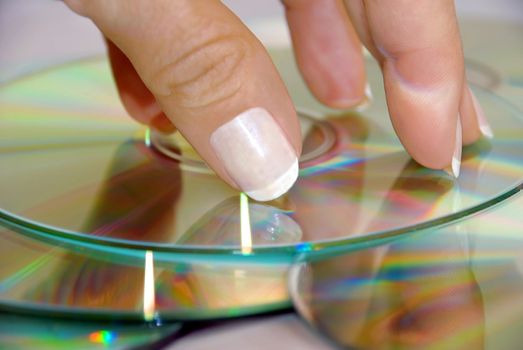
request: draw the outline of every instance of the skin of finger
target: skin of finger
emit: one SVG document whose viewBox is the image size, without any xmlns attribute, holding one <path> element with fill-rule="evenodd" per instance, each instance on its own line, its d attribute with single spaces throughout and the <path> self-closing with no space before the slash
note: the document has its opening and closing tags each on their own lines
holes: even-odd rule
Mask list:
<svg viewBox="0 0 523 350">
<path fill-rule="evenodd" d="M 286 89 L 269 56 L 261 44 L 236 16 L 219 1 L 209 0 L 179 0 L 155 1 L 154 6 L 144 0 L 130 3 L 125 1 L 94 1 L 79 11 L 91 18 L 107 37 L 117 45 L 129 58 L 142 80 L 155 97 L 162 109 L 208 164 L 226 181 L 233 186 L 238 187 L 225 170 L 210 144 L 210 136 L 214 130 L 249 108 L 262 107 L 270 113 L 283 130 L 298 156 L 301 152 L 301 138 L 299 125 L 294 107 Z"/>
<path fill-rule="evenodd" d="M 111 41 L 106 41 L 110 63 L 120 98 L 127 111 L 134 119 L 143 124 L 150 125 L 163 132 L 168 133 L 174 132 L 175 128 L 172 123 L 162 111 L 151 92 L 147 88 L 143 82 L 127 57 Z"/>
<path fill-rule="evenodd" d="M 464 85 L 460 107 L 460 113 L 463 133 L 462 138 L 464 145 L 468 145 L 473 143 L 479 139 L 482 135 L 480 130 L 477 113 L 476 113 L 473 102 L 470 90 L 467 84 Z"/>
<path fill-rule="evenodd" d="M 344 3 L 346 11 L 361 41 L 367 49 L 378 61 L 382 61 L 383 58 L 381 54 L 374 44 L 369 28 L 367 19 L 366 10 L 364 5 L 363 0 L 345 0 Z"/>
<path fill-rule="evenodd" d="M 305 80 L 310 89 L 319 100 L 328 106 L 341 108 L 353 106 L 365 98 L 365 69 L 362 54 L 362 47 L 358 37 L 345 11 L 342 1 L 338 0 L 327 0 L 323 1 L 311 0 L 284 0 L 286 16 L 290 31 L 298 65 Z"/>
<path fill-rule="evenodd" d="M 453 1 L 449 0 L 434 1 L 430 0 L 365 0 L 365 10 L 373 41 L 383 57 L 382 67 L 389 111 L 393 125 L 402 143 L 414 159 L 423 165 L 432 168 L 441 169 L 447 167 L 451 162 L 455 146 L 455 133 L 463 89 L 464 65 L 459 31 Z"/>
</svg>

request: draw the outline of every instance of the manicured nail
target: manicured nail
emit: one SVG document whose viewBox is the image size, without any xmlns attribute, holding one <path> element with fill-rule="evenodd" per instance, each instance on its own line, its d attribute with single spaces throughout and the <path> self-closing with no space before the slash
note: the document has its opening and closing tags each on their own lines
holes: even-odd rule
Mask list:
<svg viewBox="0 0 523 350">
<path fill-rule="evenodd" d="M 460 173 L 461 162 L 462 152 L 462 130 L 461 119 L 459 115 L 458 114 L 457 122 L 455 144 L 455 149 L 453 154 L 452 163 L 452 172 L 455 178 L 458 178 Z"/>
<path fill-rule="evenodd" d="M 369 83 L 367 81 L 365 88 L 365 95 L 368 102 L 369 100 L 369 102 L 373 100 L 373 95 L 372 90 Z"/>
<path fill-rule="evenodd" d="M 240 188 L 250 197 L 259 201 L 266 201 L 274 199 L 286 193 L 297 179 L 299 169 L 297 156 L 293 148 L 287 139 L 284 133 L 269 112 L 262 108 L 252 108 L 243 112 L 230 121 L 224 124 L 214 131 L 210 139 L 210 143 L 217 155 L 223 163 L 227 172 Z"/>
<path fill-rule="evenodd" d="M 365 94 L 365 98 L 356 106 L 355 110 L 358 111 L 363 111 L 372 103 L 373 99 L 373 95 L 372 90 L 369 83 L 367 81 L 364 92 Z"/>
<path fill-rule="evenodd" d="M 491 127 L 486 117 L 482 107 L 481 106 L 474 93 L 470 90 L 471 95 L 479 126 L 481 133 L 486 137 L 490 139 L 492 139 L 494 135 Z"/>
</svg>

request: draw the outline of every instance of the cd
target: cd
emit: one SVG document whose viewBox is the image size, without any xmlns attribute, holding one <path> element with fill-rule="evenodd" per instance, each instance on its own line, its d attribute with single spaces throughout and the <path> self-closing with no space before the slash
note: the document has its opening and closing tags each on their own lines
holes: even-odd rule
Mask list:
<svg viewBox="0 0 523 350">
<path fill-rule="evenodd" d="M 369 81 L 376 94 L 373 102 L 357 111 L 333 111 L 320 106 L 308 92 L 298 73 L 290 49 L 273 49 L 272 55 L 301 113 L 305 150 L 297 183 L 285 196 L 268 203 L 257 203 L 230 188 L 208 170 L 179 135 L 166 137 L 152 133 L 137 124 L 126 115 L 117 97 L 107 63 L 103 58 L 76 62 L 24 77 L 3 86 L 0 90 L 0 151 L 2 166 L 0 177 L 0 214 L 3 221 L 33 236 L 55 241 L 68 240 L 91 244 L 169 252 L 229 255 L 230 259 L 271 255 L 289 259 L 297 253 L 324 254 L 375 239 L 435 226 L 472 214 L 516 193 L 523 178 L 523 120 L 519 112 L 489 90 L 478 87 L 473 88 L 487 115 L 492 121 L 495 137 L 492 141 L 484 139 L 464 149 L 461 176 L 457 181 L 442 171 L 430 170 L 417 165 L 403 149 L 393 130 L 388 117 L 379 69 L 370 59 L 367 65 Z"/>
<path fill-rule="evenodd" d="M 314 329 L 346 349 L 378 349 L 389 348 L 412 349 L 434 348 L 441 349 L 507 349 L 517 347 L 523 340 L 521 329 L 523 325 L 523 222 L 520 217 L 523 210 L 523 195 L 519 194 L 488 210 L 475 215 L 469 220 L 459 220 L 437 229 L 397 236 L 387 243 L 374 245 L 360 250 L 319 261 L 303 262 L 292 269 L 289 280 L 292 299 L 297 310 Z"/>
<path fill-rule="evenodd" d="M 0 308 L 34 314 L 91 319 L 119 319 L 151 322 L 236 316 L 289 307 L 288 269 L 297 256 L 309 261 L 406 237 L 421 231 L 444 231 L 449 224 L 478 217 L 481 211 L 511 200 L 520 191 L 523 178 L 523 119 L 520 112 L 496 94 L 515 96 L 506 76 L 477 60 L 481 52 L 467 60 L 468 74 L 474 90 L 492 123 L 495 137 L 464 148 L 461 178 L 457 180 L 443 172 L 421 168 L 406 154 L 390 126 L 378 65 L 369 60 L 366 71 L 376 98 L 367 105 L 351 111 L 333 111 L 322 106 L 310 95 L 299 75 L 289 47 L 270 51 L 300 113 L 304 148 L 299 179 L 287 195 L 267 203 L 254 202 L 227 186 L 208 169 L 182 136 L 156 134 L 131 120 L 120 104 L 106 59 L 95 58 L 74 62 L 28 75 L 0 86 L 0 296 Z M 310 290 L 303 289 L 303 304 L 317 299 Z M 513 222 L 507 219 L 495 222 L 503 230 Z"/>
<path fill-rule="evenodd" d="M 43 316 L 80 317 L 85 320 L 124 320 L 148 322 L 154 324 L 170 320 L 184 320 L 232 317 L 275 310 L 289 307 L 290 303 L 286 286 L 288 262 L 264 260 L 263 264 L 255 262 L 226 262 L 214 257 L 184 255 L 98 245 L 80 244 L 76 242 L 67 243 L 64 239 L 59 243 L 51 239 L 47 242 L 27 236 L 24 231 L 16 231 L 3 227 L 0 231 L 1 242 L 0 247 L 0 309 Z"/>
<path fill-rule="evenodd" d="M 131 349 L 152 348 L 163 343 L 164 341 L 175 337 L 182 325 L 177 323 L 162 325 L 157 325 L 133 323 L 100 322 L 73 321 L 56 318 L 37 318 L 5 313 L 0 313 L 0 344 L 3 349 L 34 349 L 43 350 L 74 349 L 78 350 L 83 349 Z"/>
</svg>

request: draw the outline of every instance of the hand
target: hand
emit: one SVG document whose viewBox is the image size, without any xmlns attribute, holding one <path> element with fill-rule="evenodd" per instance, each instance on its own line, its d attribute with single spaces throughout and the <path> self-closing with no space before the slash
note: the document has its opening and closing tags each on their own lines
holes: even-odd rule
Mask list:
<svg viewBox="0 0 523 350">
<path fill-rule="evenodd" d="M 263 46 L 234 14 L 218 0 L 174 0 L 136 1 L 66 0 L 67 4 L 76 12 L 93 20 L 107 38 L 112 67 L 121 98 L 129 113 L 137 120 L 167 132 L 179 129 L 207 163 L 222 179 L 257 200 L 270 200 L 286 192 L 296 179 L 301 145 L 300 130 L 295 110 L 284 85 Z M 466 84 L 463 55 L 453 0 L 283 0 L 299 67 L 310 89 L 319 100 L 329 106 L 341 108 L 351 107 L 365 100 L 366 81 L 360 40 L 381 64 L 390 115 L 395 129 L 406 149 L 416 161 L 430 168 L 442 169 L 451 166 L 455 176 L 459 174 L 462 144 L 474 142 L 481 134 L 492 135 L 480 106 Z"/>
</svg>

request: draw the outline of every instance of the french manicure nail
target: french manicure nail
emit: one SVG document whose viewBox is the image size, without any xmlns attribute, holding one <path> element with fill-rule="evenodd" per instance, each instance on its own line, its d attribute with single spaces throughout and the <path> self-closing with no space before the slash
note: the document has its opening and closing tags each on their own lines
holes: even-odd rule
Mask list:
<svg viewBox="0 0 523 350">
<path fill-rule="evenodd" d="M 274 199 L 287 192 L 297 179 L 299 169 L 297 156 L 293 148 L 287 139 L 283 131 L 266 109 L 256 107 L 246 110 L 214 131 L 211 136 L 210 143 L 217 155 L 223 163 L 226 170 L 240 188 L 250 197 L 259 201 L 265 201 Z"/>
<path fill-rule="evenodd" d="M 486 137 L 490 139 L 492 139 L 494 135 L 491 127 L 480 104 L 479 103 L 474 93 L 470 90 L 474 108 L 476 113 L 480 130 L 482 134 Z"/>
<path fill-rule="evenodd" d="M 365 88 L 365 95 L 367 99 L 367 101 L 372 101 L 373 99 L 373 95 L 372 90 L 369 83 L 367 81 Z"/>
<path fill-rule="evenodd" d="M 461 118 L 458 114 L 457 122 L 455 144 L 455 149 L 453 154 L 452 163 L 452 172 L 455 178 L 458 178 L 460 173 L 461 162 L 462 154 L 462 131 Z"/>
<path fill-rule="evenodd" d="M 355 110 L 359 112 L 359 111 L 363 111 L 372 103 L 373 99 L 373 95 L 372 90 L 369 83 L 367 82 L 365 86 L 364 95 L 365 93 L 365 98 L 356 106 Z"/>
</svg>

